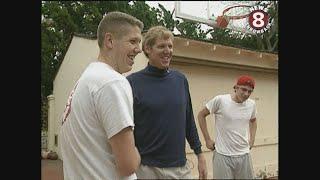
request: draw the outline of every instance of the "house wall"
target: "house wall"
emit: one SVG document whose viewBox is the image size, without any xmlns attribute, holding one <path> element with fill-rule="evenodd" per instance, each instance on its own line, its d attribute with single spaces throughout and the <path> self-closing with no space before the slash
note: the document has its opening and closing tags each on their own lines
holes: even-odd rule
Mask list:
<svg viewBox="0 0 320 180">
<path fill-rule="evenodd" d="M 278 85 L 277 83 L 278 79 L 276 73 L 257 72 L 244 70 L 222 68 L 220 67 L 210 67 L 203 65 L 199 65 L 173 62 L 171 65 L 172 68 L 177 69 L 184 74 L 185 74 L 188 79 L 193 108 L 194 116 L 196 118 L 198 113 L 210 99 L 219 94 L 233 93 L 233 86 L 235 83 L 235 77 L 236 77 L 242 74 L 249 74 L 256 78 L 256 86 L 250 98 L 256 100 L 258 113 L 257 116 L 257 129 L 255 145 L 251 154 L 256 175 L 263 171 L 268 172 L 272 176 L 277 175 L 276 171 L 278 167 Z M 202 147 L 206 157 L 209 177 L 212 177 L 212 151 L 206 148 L 204 138 L 202 134 L 197 119 L 196 121 L 197 128 L 202 143 Z M 186 150 L 188 154 L 187 157 L 195 167 L 192 171 L 195 176 L 197 173 L 197 162 L 196 155 L 195 157 L 188 144 Z M 210 115 L 206 118 L 209 133 L 212 138 L 214 138 L 214 117 Z M 270 170 L 266 170 L 267 166 Z"/>
<path fill-rule="evenodd" d="M 271 176 L 276 175 L 278 168 L 278 66 L 278 56 L 273 54 L 262 53 L 241 49 L 218 45 L 175 37 L 174 46 L 174 51 L 171 68 L 176 69 L 185 74 L 188 79 L 192 101 L 194 116 L 197 117 L 197 114 L 206 102 L 216 95 L 224 93 L 233 93 L 232 88 L 235 82 L 235 78 L 241 74 L 248 74 L 253 76 L 256 80 L 256 87 L 251 96 L 252 99 L 256 100 L 258 111 L 257 119 L 258 123 L 255 146 L 252 150 L 252 158 L 256 174 L 263 171 Z M 52 106 L 51 113 L 49 120 L 49 131 L 48 148 L 55 151 L 60 155 L 59 148 L 51 141 L 54 141 L 54 135 L 58 135 L 61 124 L 61 117 L 69 94 L 77 80 L 85 68 L 90 62 L 94 61 L 98 54 L 98 48 L 96 40 L 92 40 L 80 37 L 74 36 L 64 59 L 54 81 L 53 96 L 50 97 Z M 196 119 L 196 123 L 201 141 L 203 145 L 203 150 L 206 156 L 209 178 L 212 177 L 212 152 L 207 149 Z M 123 75 L 127 75 L 137 71 L 145 67 L 147 63 L 146 57 L 141 53 L 136 57 L 132 72 L 131 71 Z M 188 162 L 192 168 L 192 174 L 197 178 L 197 161 L 195 156 L 187 144 L 186 150 Z M 207 118 L 208 128 L 211 137 L 213 137 L 214 118 L 211 116 Z"/>
</svg>

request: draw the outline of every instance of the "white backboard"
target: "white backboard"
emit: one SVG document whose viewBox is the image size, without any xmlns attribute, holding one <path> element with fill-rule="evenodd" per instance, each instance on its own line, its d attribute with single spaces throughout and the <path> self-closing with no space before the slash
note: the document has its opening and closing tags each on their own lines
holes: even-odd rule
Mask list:
<svg viewBox="0 0 320 180">
<path fill-rule="evenodd" d="M 255 5 L 257 1 L 175 1 L 175 16 L 182 19 L 189 20 L 206 24 L 212 27 L 218 27 L 216 21 L 217 17 L 223 14 L 223 12 L 226 8 L 235 6 L 240 5 L 246 5 L 250 6 Z M 248 33 L 252 34 L 253 33 L 246 28 L 248 18 L 245 18 L 237 20 L 230 20 L 228 25 L 226 28 L 241 32 Z M 250 13 L 249 8 L 239 7 L 241 8 L 233 8 L 226 12 L 235 15 L 242 15 Z"/>
</svg>

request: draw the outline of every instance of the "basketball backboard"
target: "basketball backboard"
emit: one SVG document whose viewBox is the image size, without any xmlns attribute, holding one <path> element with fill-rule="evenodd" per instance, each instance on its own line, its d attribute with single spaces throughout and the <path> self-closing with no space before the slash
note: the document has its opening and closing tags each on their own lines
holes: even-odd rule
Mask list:
<svg viewBox="0 0 320 180">
<path fill-rule="evenodd" d="M 175 16 L 182 19 L 189 20 L 206 24 L 212 27 L 217 27 L 222 28 L 220 18 L 222 18 L 218 16 L 226 15 L 233 18 L 228 19 L 226 23 L 224 28 L 226 28 L 245 33 L 253 34 L 254 33 L 247 28 L 248 22 L 248 17 L 253 8 L 250 8 L 257 4 L 257 1 L 175 1 Z"/>
</svg>

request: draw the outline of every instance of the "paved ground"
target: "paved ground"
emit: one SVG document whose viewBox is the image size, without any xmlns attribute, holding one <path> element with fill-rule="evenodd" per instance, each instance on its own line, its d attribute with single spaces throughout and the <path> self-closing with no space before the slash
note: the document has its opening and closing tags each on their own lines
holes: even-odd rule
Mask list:
<svg viewBox="0 0 320 180">
<path fill-rule="evenodd" d="M 44 180 L 63 180 L 63 170 L 62 161 L 60 160 L 41 160 L 41 179 Z"/>
<path fill-rule="evenodd" d="M 63 180 L 63 168 L 62 161 L 60 160 L 41 160 L 41 180 Z M 278 179 L 278 177 L 270 177 L 272 178 L 267 178 L 270 179 Z"/>
</svg>

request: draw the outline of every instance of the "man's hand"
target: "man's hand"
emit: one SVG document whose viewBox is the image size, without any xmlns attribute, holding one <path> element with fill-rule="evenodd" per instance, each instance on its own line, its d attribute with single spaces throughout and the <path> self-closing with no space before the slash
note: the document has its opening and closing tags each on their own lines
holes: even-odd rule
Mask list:
<svg viewBox="0 0 320 180">
<path fill-rule="evenodd" d="M 207 172 L 206 161 L 204 156 L 203 153 L 201 153 L 197 155 L 198 159 L 198 167 L 199 175 L 199 179 L 207 179 Z"/>
<path fill-rule="evenodd" d="M 249 141 L 249 146 L 250 148 L 249 149 L 251 150 L 254 144 L 254 141 L 252 140 Z"/>
<path fill-rule="evenodd" d="M 214 150 L 215 148 L 215 144 L 211 139 L 207 139 L 209 140 L 206 140 L 206 147 L 211 150 Z"/>
</svg>

